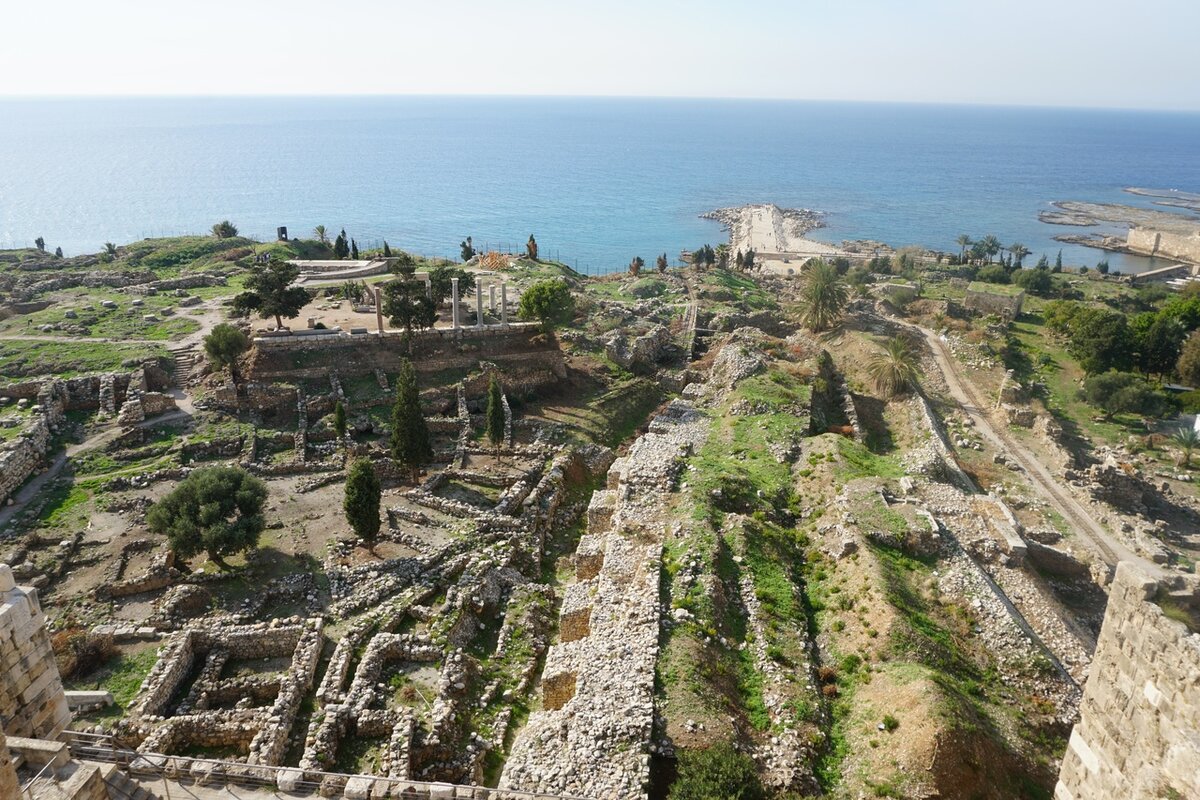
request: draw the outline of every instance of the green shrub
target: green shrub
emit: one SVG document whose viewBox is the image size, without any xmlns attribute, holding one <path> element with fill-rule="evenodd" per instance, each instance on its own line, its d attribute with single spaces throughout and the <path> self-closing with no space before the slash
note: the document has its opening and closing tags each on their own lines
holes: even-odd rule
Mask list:
<svg viewBox="0 0 1200 800">
<path fill-rule="evenodd" d="M 657 297 L 666 291 L 667 287 L 664 281 L 654 277 L 646 277 L 638 280 L 631 284 L 629 291 L 634 297 L 643 298 Z"/>
<path fill-rule="evenodd" d="M 729 743 L 720 743 L 703 750 L 685 750 L 680 752 L 678 760 L 678 776 L 670 789 L 670 800 L 765 800 L 766 795 L 758 777 L 753 760 L 747 755 L 737 752 Z"/>
</svg>

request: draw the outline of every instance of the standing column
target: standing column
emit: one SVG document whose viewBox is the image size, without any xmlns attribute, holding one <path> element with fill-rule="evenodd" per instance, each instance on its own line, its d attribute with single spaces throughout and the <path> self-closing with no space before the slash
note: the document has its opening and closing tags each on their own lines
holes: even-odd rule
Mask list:
<svg viewBox="0 0 1200 800">
<path fill-rule="evenodd" d="M 452 325 L 453 329 L 458 330 L 460 326 L 459 323 L 459 278 L 451 278 L 452 288 Z"/>
<path fill-rule="evenodd" d="M 506 326 L 508 325 L 508 315 L 507 292 L 507 282 L 501 284 L 501 306 L 502 324 Z"/>
<path fill-rule="evenodd" d="M 484 325 L 482 295 L 482 287 L 477 284 L 475 293 L 476 299 L 476 310 L 477 318 L 476 327 L 481 329 Z"/>
<path fill-rule="evenodd" d="M 431 280 L 426 274 L 424 281 L 427 299 L 432 299 Z"/>
<path fill-rule="evenodd" d="M 377 326 L 378 334 L 382 337 L 384 329 L 383 326 L 383 322 L 381 300 L 381 289 L 378 285 L 374 287 L 374 298 L 377 320 Z"/>
<path fill-rule="evenodd" d="M 489 287 L 490 303 L 489 301 L 490 312 L 494 317 L 496 313 L 496 286 L 493 282 Z"/>
</svg>

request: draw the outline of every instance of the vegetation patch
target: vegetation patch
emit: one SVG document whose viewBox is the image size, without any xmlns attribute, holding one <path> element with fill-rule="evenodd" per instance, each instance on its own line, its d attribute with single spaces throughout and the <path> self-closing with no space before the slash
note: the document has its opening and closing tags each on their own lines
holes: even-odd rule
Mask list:
<svg viewBox="0 0 1200 800">
<path fill-rule="evenodd" d="M 98 372 L 109 372 L 135 368 L 145 360 L 156 358 L 166 359 L 169 354 L 165 348 L 155 345 L 73 341 L 69 342 L 53 342 L 8 339 L 0 342 L 0 374 L 11 379 L 52 374 L 63 379 Z"/>
</svg>

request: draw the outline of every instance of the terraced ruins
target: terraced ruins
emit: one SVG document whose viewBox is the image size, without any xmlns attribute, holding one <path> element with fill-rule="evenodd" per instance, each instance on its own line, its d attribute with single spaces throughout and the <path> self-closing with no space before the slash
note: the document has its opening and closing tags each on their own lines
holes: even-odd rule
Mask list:
<svg viewBox="0 0 1200 800">
<path fill-rule="evenodd" d="M 1145 618 L 1177 662 L 1200 670 L 1195 622 L 1200 593 L 1191 569 L 1200 519 L 1190 471 L 1163 483 L 1118 452 L 1085 460 L 1067 450 L 1060 424 L 1016 381 L 995 388 L 995 409 L 980 402 L 1004 372 L 995 317 L 967 309 L 958 277 L 928 268 L 929 296 L 905 307 L 893 303 L 883 278 L 849 302 L 831 332 L 805 330 L 795 275 L 692 266 L 588 280 L 559 264 L 500 254 L 468 262 L 476 293 L 452 297 L 430 329 L 406 332 L 384 326 L 377 293 L 308 280 L 307 328 L 278 332 L 232 316 L 229 302 L 263 255 L 311 259 L 316 243 L 158 239 L 118 249 L 115 260 L 52 259 L 28 250 L 3 256 L 1 457 L 3 568 L 0 583 L 31 644 L 4 650 L 0 700 L 20 657 L 46 671 L 37 712 L 4 713 L 17 776 L 31 790 L 76 783 L 166 797 L 171 786 L 332 797 L 700 797 L 712 774 L 742 774 L 760 797 L 1051 797 L 1084 797 L 1118 752 L 1180 766 L 1158 777 L 1177 793 L 1198 787 L 1186 733 L 1200 706 L 1195 679 L 1170 691 L 1177 713 L 1150 753 L 1104 739 L 1079 711 L 1115 720 L 1117 700 L 1092 698 L 1096 657 L 1105 670 L 1126 668 L 1102 633 L 1106 602 L 1123 631 Z M 190 473 L 232 464 L 266 482 L 265 528 L 256 548 L 223 560 L 178 557 L 145 515 Z M 434 456 L 414 479 L 390 449 L 397 381 L 411 360 Z M 365 458 L 382 481 L 382 527 L 373 542 L 355 537 L 342 510 L 347 466 Z M 891 339 L 911 340 L 919 376 L 905 392 L 887 393 L 871 380 L 871 356 Z M 522 295 L 547 278 L 566 283 L 575 313 L 557 326 L 517 318 Z M 252 333 L 253 347 L 231 369 L 215 367 L 200 349 L 204 335 L 230 317 Z M 493 377 L 503 386 L 503 436 L 488 440 L 487 396 Z M 42 739 L 65 743 L 53 756 L 36 756 Z"/>
</svg>

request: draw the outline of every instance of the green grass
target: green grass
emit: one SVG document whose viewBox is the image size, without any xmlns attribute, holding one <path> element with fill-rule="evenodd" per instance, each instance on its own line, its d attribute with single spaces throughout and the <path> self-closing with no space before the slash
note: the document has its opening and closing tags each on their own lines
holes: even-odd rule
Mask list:
<svg viewBox="0 0 1200 800">
<path fill-rule="evenodd" d="M 91 498 L 91 492 L 84 488 L 74 485 L 64 485 L 60 484 L 53 487 L 48 494 L 39 516 L 39 521 L 50 526 L 58 526 L 74 520 L 78 514 L 79 508 Z"/>
<path fill-rule="evenodd" d="M 1183 605 L 1170 598 L 1164 589 L 1160 588 L 1155 600 L 1167 618 L 1185 625 L 1190 633 L 1200 632 L 1200 614 L 1194 609 Z"/>
<path fill-rule="evenodd" d="M 51 336 L 77 336 L 81 334 L 61 330 L 41 331 L 42 325 L 60 325 L 84 328 L 85 335 L 99 338 L 165 341 L 176 339 L 199 330 L 199 323 L 185 316 L 192 309 L 178 306 L 180 299 L 171 294 L 140 297 L 103 289 L 75 288 L 53 293 L 54 301 L 48 308 L 31 314 L 14 316 L 0 322 L 0 331 L 8 335 Z M 100 303 L 111 300 L 119 305 L 117 309 L 106 308 Z M 143 318 L 146 314 L 160 317 L 158 322 L 147 322 Z M 67 310 L 73 310 L 77 316 L 72 320 L 66 317 Z M 163 313 L 168 307 L 174 310 L 170 316 Z M 141 302 L 140 306 L 131 305 L 135 299 Z"/>
<path fill-rule="evenodd" d="M 51 374 L 65 379 L 85 374 L 130 369 L 148 358 L 167 358 L 168 354 L 165 348 L 157 345 L 127 344 L 96 342 L 61 342 L 0 340 L 0 373 L 9 380 Z"/>
<path fill-rule="evenodd" d="M 229 266 L 231 255 L 244 259 L 249 255 L 245 252 L 257 244 L 251 240 L 240 237 L 221 239 L 211 236 L 182 236 L 154 239 L 148 239 L 126 245 L 127 254 L 115 263 L 124 263 L 130 266 L 153 270 L 161 275 L 170 274 L 185 266 L 195 269 L 205 266 Z M 296 257 L 288 253 L 287 257 Z"/>
<path fill-rule="evenodd" d="M 812 391 L 810 386 L 802 382 L 795 375 L 781 370 L 770 371 L 749 377 L 739 383 L 735 392 L 735 396 L 755 404 L 767 406 L 771 410 L 777 411 L 789 408 L 806 408 L 811 400 Z"/>
<path fill-rule="evenodd" d="M 979 293 L 988 293 L 1009 296 L 1015 296 L 1023 291 L 1019 286 L 1002 284 L 997 284 L 978 281 L 972 281 L 968 287 L 968 291 Z"/>
<path fill-rule="evenodd" d="M 841 459 L 834 469 L 837 480 L 842 482 L 865 477 L 878 477 L 896 479 L 904 476 L 904 469 L 896 457 L 873 454 L 864 444 L 839 436 L 837 440 L 838 449 Z"/>
<path fill-rule="evenodd" d="M 14 418 L 18 420 L 18 424 L 13 427 L 0 427 L 0 443 L 17 438 L 27 429 L 32 415 L 31 406 L 21 410 L 14 404 L 4 408 L 0 408 L 0 418 Z"/>
<path fill-rule="evenodd" d="M 150 647 L 132 655 L 122 654 L 84 679 L 78 678 L 66 681 L 66 688 L 73 690 L 108 690 L 113 696 L 114 704 L 87 717 L 98 721 L 119 719 L 124 716 L 125 711 L 135 698 L 142 683 L 157 660 L 157 648 Z"/>
<path fill-rule="evenodd" d="M 701 278 L 702 284 L 710 288 L 718 288 L 727 290 L 735 295 L 738 303 L 752 310 L 763 310 L 776 308 L 777 304 L 773 296 L 762 289 L 751 277 L 725 269 L 714 269 L 703 273 Z"/>
<path fill-rule="evenodd" d="M 539 410 L 542 416 L 564 425 L 579 439 L 614 447 L 628 440 L 662 401 L 664 392 L 656 383 L 644 378 L 632 378 L 620 382 L 603 392 L 574 399 L 571 405 L 546 405 Z"/>
</svg>

